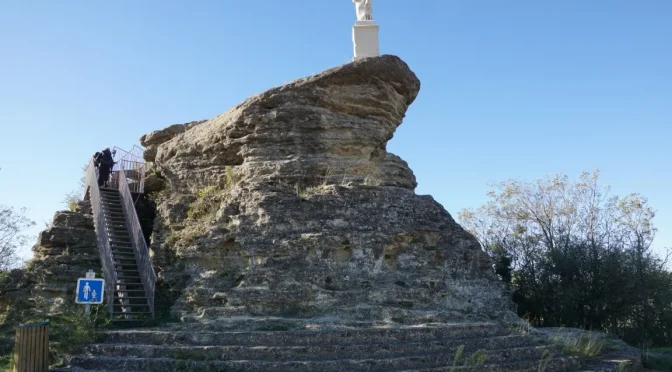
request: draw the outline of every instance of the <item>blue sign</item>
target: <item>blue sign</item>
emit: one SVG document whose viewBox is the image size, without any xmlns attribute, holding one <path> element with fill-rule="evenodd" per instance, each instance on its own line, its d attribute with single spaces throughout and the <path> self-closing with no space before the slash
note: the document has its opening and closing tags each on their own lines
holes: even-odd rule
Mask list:
<svg viewBox="0 0 672 372">
<path fill-rule="evenodd" d="M 75 302 L 78 304 L 102 304 L 103 300 L 104 288 L 104 279 L 94 278 L 79 278 L 77 284 L 76 297 Z"/>
</svg>

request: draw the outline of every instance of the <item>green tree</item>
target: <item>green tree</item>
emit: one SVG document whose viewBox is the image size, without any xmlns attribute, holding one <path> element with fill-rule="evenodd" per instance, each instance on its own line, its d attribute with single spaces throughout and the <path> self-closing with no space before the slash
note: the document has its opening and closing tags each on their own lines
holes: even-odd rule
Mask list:
<svg viewBox="0 0 672 372">
<path fill-rule="evenodd" d="M 17 210 L 8 206 L 0 205 L 0 271 L 5 271 L 13 267 L 18 263 L 17 250 L 27 242 L 27 236 L 21 233 L 26 229 L 34 225 L 34 222 L 25 217 L 25 209 Z"/>
<path fill-rule="evenodd" d="M 17 252 L 18 248 L 26 244 L 27 240 L 27 236 L 23 234 L 24 230 L 36 224 L 25 216 L 25 209 L 16 210 L 11 206 L 0 205 L 0 273 L 9 269 L 15 266 L 18 262 Z"/>
<path fill-rule="evenodd" d="M 609 188 L 598 185 L 599 172 L 581 174 L 577 182 L 571 183 L 564 174 L 531 182 L 508 180 L 494 185 L 495 189 L 489 192 L 487 204 L 475 210 L 460 211 L 459 218 L 464 227 L 476 236 L 493 259 L 496 271 L 502 280 L 511 283 L 520 315 L 539 325 L 579 327 L 609 331 L 624 336 L 634 342 L 653 343 L 672 341 L 668 329 L 672 329 L 670 321 L 672 298 L 672 283 L 669 272 L 665 271 L 666 260 L 656 256 L 650 250 L 656 231 L 653 222 L 655 215 L 646 198 L 638 194 L 631 194 L 621 198 L 609 195 Z"/>
<path fill-rule="evenodd" d="M 70 192 L 66 194 L 63 200 L 64 205 L 70 209 L 68 210 L 74 211 L 76 207 L 78 202 L 81 200 L 86 188 L 86 174 L 88 167 L 88 163 L 81 167 L 83 173 L 79 181 L 78 180 L 78 185 L 77 189 Z"/>
</svg>

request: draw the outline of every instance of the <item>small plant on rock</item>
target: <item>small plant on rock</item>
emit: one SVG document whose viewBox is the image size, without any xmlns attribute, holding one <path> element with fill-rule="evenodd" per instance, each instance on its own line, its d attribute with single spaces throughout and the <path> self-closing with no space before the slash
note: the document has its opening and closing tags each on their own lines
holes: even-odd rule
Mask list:
<svg viewBox="0 0 672 372">
<path fill-rule="evenodd" d="M 555 344 L 562 346 L 565 353 L 571 355 L 590 358 L 600 355 L 603 351 L 605 344 L 605 339 L 596 335 L 583 332 L 579 334 L 559 334 L 550 337 L 550 341 Z"/>
<path fill-rule="evenodd" d="M 487 354 L 484 349 L 480 349 L 475 352 L 474 352 L 466 363 L 466 366 L 468 370 L 475 371 L 485 364 L 485 362 L 487 359 Z"/>
<path fill-rule="evenodd" d="M 464 347 L 464 345 L 460 345 L 457 349 L 453 360 L 453 364 L 450 369 L 450 372 L 455 372 L 458 368 L 458 364 L 459 362 L 462 358 Z"/>
<path fill-rule="evenodd" d="M 553 357 L 553 354 L 548 350 L 544 350 L 538 369 L 538 372 L 545 372 L 546 369 L 548 365 Z"/>
</svg>

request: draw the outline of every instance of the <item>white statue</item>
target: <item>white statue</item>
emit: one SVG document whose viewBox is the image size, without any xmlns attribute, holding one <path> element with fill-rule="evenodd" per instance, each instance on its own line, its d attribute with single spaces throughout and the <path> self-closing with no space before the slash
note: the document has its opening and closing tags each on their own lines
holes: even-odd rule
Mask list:
<svg viewBox="0 0 672 372">
<path fill-rule="evenodd" d="M 373 20 L 372 11 L 372 0 L 352 0 L 356 7 L 356 13 L 358 21 L 369 21 Z"/>
</svg>

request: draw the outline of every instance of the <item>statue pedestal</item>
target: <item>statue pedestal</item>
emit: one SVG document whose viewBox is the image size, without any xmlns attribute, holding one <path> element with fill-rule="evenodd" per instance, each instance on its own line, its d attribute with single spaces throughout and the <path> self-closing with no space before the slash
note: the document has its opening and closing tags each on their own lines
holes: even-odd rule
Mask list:
<svg viewBox="0 0 672 372">
<path fill-rule="evenodd" d="M 379 26 L 372 19 L 371 21 L 357 21 L 353 27 L 354 60 L 367 57 L 380 56 L 379 43 Z"/>
</svg>

